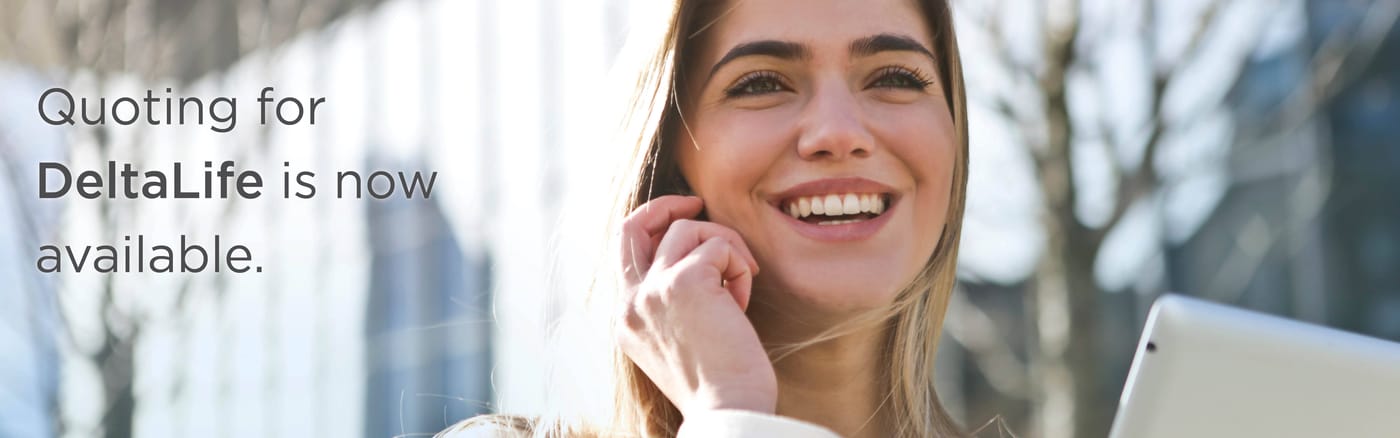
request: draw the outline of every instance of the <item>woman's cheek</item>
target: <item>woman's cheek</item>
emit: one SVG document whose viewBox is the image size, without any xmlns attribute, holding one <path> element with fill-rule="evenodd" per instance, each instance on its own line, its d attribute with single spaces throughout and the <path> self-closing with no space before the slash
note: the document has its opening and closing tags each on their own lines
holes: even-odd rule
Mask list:
<svg viewBox="0 0 1400 438">
<path fill-rule="evenodd" d="M 794 137 L 791 133 L 797 123 L 780 108 L 753 111 L 729 111 L 723 123 L 715 126 L 725 126 L 718 132 L 728 140 L 726 149 L 730 149 L 734 152 L 741 152 L 746 156 L 757 155 L 770 156 L 788 147 L 796 146 L 785 140 Z"/>
<path fill-rule="evenodd" d="M 735 219 L 752 189 L 762 177 L 766 167 L 760 164 L 766 159 L 760 158 L 766 149 L 760 146 L 765 133 L 750 121 L 724 114 L 710 114 L 694 121 L 690 126 L 691 130 L 681 135 L 691 135 L 695 143 L 687 141 L 681 142 L 683 150 L 679 151 L 682 169 L 695 192 L 705 200 L 705 210 L 710 219 L 717 222 Z M 714 126 L 727 126 L 724 130 L 709 129 Z"/>
<path fill-rule="evenodd" d="M 754 112 L 751 118 L 737 116 L 724 121 L 719 126 L 726 126 L 724 130 L 716 132 L 714 138 L 700 154 L 709 154 L 712 158 L 710 171 L 726 176 L 720 184 L 728 185 L 731 190 L 747 194 L 762 180 L 768 170 L 772 169 L 788 148 L 794 147 L 784 134 L 783 125 L 779 118 L 762 112 Z"/>
<path fill-rule="evenodd" d="M 951 182 L 951 173 L 953 169 L 955 134 L 950 123 L 942 120 L 949 115 L 944 111 L 926 107 L 919 111 L 906 111 L 896 114 L 891 114 L 888 120 L 892 152 L 899 155 L 919 183 L 947 187 Z M 938 122 L 929 123 L 930 119 Z"/>
</svg>

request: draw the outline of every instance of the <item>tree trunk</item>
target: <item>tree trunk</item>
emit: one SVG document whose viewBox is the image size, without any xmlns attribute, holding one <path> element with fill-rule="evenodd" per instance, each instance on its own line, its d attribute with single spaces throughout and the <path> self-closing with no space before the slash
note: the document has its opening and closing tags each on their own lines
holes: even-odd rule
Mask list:
<svg viewBox="0 0 1400 438">
<path fill-rule="evenodd" d="M 1046 236 L 1045 247 L 1032 284 L 1026 308 L 1033 313 L 1033 347 L 1031 353 L 1031 377 L 1039 383 L 1040 392 L 1035 396 L 1036 428 L 1040 436 L 1047 438 L 1096 437 L 1107 435 L 1113 407 L 1102 395 L 1098 354 L 1101 342 L 1098 328 L 1099 290 L 1093 276 L 1093 264 L 1102 235 L 1083 226 L 1075 216 L 1075 194 L 1071 149 L 1073 134 L 1065 91 L 1067 69 L 1074 59 L 1074 42 L 1077 38 L 1077 28 L 1049 38 L 1047 66 L 1041 79 L 1045 97 L 1046 143 L 1037 156 L 1038 177 L 1044 199 L 1042 221 Z"/>
</svg>

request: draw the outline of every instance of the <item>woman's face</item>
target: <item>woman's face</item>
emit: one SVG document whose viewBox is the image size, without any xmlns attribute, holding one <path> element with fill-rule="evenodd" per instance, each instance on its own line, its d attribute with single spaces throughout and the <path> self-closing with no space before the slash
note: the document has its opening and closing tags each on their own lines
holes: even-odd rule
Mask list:
<svg viewBox="0 0 1400 438">
<path fill-rule="evenodd" d="M 717 7 L 722 13 L 712 26 L 700 33 L 686 72 L 681 106 L 686 125 L 676 132 L 678 161 L 688 184 L 704 201 L 708 219 L 739 231 L 757 258 L 762 273 L 755 280 L 755 302 L 764 302 L 767 291 L 779 291 L 825 309 L 852 310 L 886 305 L 922 268 L 936 248 L 947 215 L 957 139 L 934 56 L 930 29 L 912 0 L 744 0 Z"/>
</svg>

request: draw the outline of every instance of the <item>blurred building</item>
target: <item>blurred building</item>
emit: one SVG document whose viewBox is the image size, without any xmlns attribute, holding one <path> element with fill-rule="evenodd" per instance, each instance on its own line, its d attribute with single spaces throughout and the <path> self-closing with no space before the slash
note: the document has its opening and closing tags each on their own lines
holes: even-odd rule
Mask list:
<svg viewBox="0 0 1400 438">
<path fill-rule="evenodd" d="M 0 0 L 0 152 L 0 263 L 0 357 L 0 437 L 69 436 L 409 436 L 430 434 L 462 419 L 489 411 L 540 412 L 549 393 L 544 382 L 547 332 L 559 317 L 560 303 L 580 290 L 551 263 L 563 222 L 555 220 L 580 175 L 600 169 L 589 135 L 599 126 L 598 86 L 622 40 L 627 4 L 620 1 L 463 2 L 448 0 L 257 2 L 44 2 Z M 231 158 L 273 180 L 285 166 L 317 172 L 321 192 L 313 199 L 178 203 L 32 199 L 38 160 L 65 161 L 77 168 L 113 159 L 153 165 Z M 258 275 L 35 275 L 32 250 L 42 243 L 104 243 L 137 233 L 215 235 L 248 245 L 266 271 Z M 228 135 L 213 134 L 205 127 L 52 127 L 39 122 L 32 106 L 40 91 L 53 85 L 91 96 L 135 95 L 171 86 L 179 96 L 231 96 L 240 99 L 240 126 Z M 336 199 L 333 180 L 339 170 L 438 171 L 433 199 Z M 269 85 L 280 95 L 327 97 L 318 126 L 258 127 L 254 92 Z"/>
<path fill-rule="evenodd" d="M 1327 306 L 1329 322 L 1346 329 L 1400 341 L 1400 258 L 1400 170 L 1400 103 L 1400 31 L 1391 29 L 1372 57 L 1354 60 L 1365 67 L 1326 109 L 1327 138 L 1332 144 L 1330 160 L 1334 170 L 1335 182 L 1323 222 L 1323 232 L 1329 240 L 1321 249 L 1327 266 L 1326 294 L 1335 305 Z M 1378 18 L 1366 15 L 1364 5 L 1353 2 L 1314 1 L 1309 1 L 1312 44 L 1321 45 L 1329 31 L 1377 27 Z"/>
<path fill-rule="evenodd" d="M 371 205 L 368 212 L 372 256 L 368 303 L 365 309 L 367 381 L 365 400 L 365 415 L 365 436 L 384 437 L 408 433 L 440 430 L 455 421 L 492 411 L 491 368 L 491 263 L 483 248 L 465 248 L 455 237 L 441 208 L 435 203 L 400 199 Z"/>
<path fill-rule="evenodd" d="M 60 138 L 45 135 L 14 125 L 0 123 L 0 156 L 7 158 L 0 161 L 0 262 L 0 295 L 0 348 L 6 358 L 0 361 L 0 437 L 36 437 L 53 436 L 56 432 L 54 417 L 58 409 L 59 372 L 55 366 L 60 360 L 59 346 L 64 341 L 64 322 L 54 295 L 56 291 L 54 278 L 37 274 L 32 264 L 30 248 L 36 248 L 42 237 L 53 235 L 59 210 L 36 202 L 37 181 L 28 178 L 22 163 L 61 159 L 64 155 Z M 28 110 L 23 103 L 29 95 L 42 87 L 40 79 L 30 72 L 0 66 L 0 120 L 18 117 Z"/>
<path fill-rule="evenodd" d="M 1306 46 L 1251 61 L 1231 94 L 1237 128 L 1229 162 L 1232 187 L 1202 230 L 1172 253 L 1172 288 L 1221 301 L 1394 340 L 1400 340 L 1395 316 L 1400 309 L 1400 218 L 1397 212 L 1399 150 L 1394 145 L 1397 134 L 1396 56 L 1400 47 L 1400 33 L 1381 27 L 1383 41 L 1361 40 L 1360 34 L 1388 23 L 1367 23 L 1368 2 L 1326 2 L 1308 1 Z M 1331 96 L 1314 95 L 1310 90 L 1313 51 L 1326 55 L 1353 52 L 1341 66 L 1336 89 L 1319 89 L 1316 94 L 1335 93 L 1335 98 L 1309 112 L 1309 98 L 1319 102 Z"/>
</svg>

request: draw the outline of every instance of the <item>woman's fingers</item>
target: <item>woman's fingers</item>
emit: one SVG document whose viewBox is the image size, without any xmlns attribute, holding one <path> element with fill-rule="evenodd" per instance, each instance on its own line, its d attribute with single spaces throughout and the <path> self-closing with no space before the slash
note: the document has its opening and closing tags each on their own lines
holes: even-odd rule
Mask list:
<svg viewBox="0 0 1400 438">
<path fill-rule="evenodd" d="M 673 267 L 679 272 L 677 280 L 683 282 L 691 282 L 698 284 L 708 281 L 727 290 L 741 310 L 746 310 L 749 300 L 753 274 L 749 260 L 729 240 L 713 236 L 701 244 Z"/>
<path fill-rule="evenodd" d="M 622 223 L 620 238 L 621 252 L 624 279 L 633 285 L 638 284 L 650 268 L 658 245 L 673 222 L 677 220 L 696 217 L 703 208 L 703 202 L 697 197 L 667 195 L 652 200 L 633 211 Z"/>
<path fill-rule="evenodd" d="M 742 408 L 771 413 L 776 405 L 777 379 L 755 329 L 743 313 L 750 301 L 753 277 L 758 269 L 755 258 L 738 233 L 720 224 L 691 220 L 704 208 L 700 198 L 667 195 L 647 203 L 625 218 L 620 231 L 622 267 L 626 282 L 614 334 L 621 349 L 682 412 L 699 409 Z"/>
<path fill-rule="evenodd" d="M 759 268 L 754 257 L 738 233 L 727 227 L 714 223 L 682 219 L 674 222 L 656 250 L 652 265 L 666 267 L 678 262 L 684 258 L 702 244 L 711 239 L 721 239 L 727 242 L 736 250 L 751 273 L 756 274 Z"/>
</svg>

